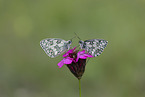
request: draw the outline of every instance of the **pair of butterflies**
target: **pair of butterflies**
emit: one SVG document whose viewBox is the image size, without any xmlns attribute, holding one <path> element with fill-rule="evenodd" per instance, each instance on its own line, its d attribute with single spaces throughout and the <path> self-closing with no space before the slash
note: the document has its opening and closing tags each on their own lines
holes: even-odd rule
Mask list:
<svg viewBox="0 0 145 97">
<path fill-rule="evenodd" d="M 49 39 L 45 39 L 40 41 L 40 45 L 45 52 L 49 57 L 53 58 L 61 54 L 67 50 L 69 50 L 70 46 L 72 42 L 71 40 L 66 41 L 62 39 L 54 38 L 47 38 Z M 94 39 L 90 40 L 80 41 L 79 40 L 80 48 L 85 50 L 86 52 L 95 57 L 100 55 L 103 51 L 104 49 L 107 45 L 108 41 L 101 39 Z"/>
</svg>

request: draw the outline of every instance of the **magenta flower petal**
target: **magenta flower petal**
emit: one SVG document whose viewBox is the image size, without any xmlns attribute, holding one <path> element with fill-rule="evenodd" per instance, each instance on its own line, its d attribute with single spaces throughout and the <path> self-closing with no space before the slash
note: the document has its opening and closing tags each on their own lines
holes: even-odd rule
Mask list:
<svg viewBox="0 0 145 97">
<path fill-rule="evenodd" d="M 77 54 L 77 57 L 76 62 L 80 59 L 78 58 L 82 59 L 86 59 L 88 57 L 93 57 L 93 56 L 85 53 L 85 50 L 81 51 L 80 50 Z"/>
<path fill-rule="evenodd" d="M 73 60 L 73 58 L 72 58 L 66 57 L 68 58 L 65 58 L 58 63 L 59 68 L 60 68 L 65 64 L 71 64 Z"/>
<path fill-rule="evenodd" d="M 73 58 L 68 58 L 70 57 L 62 59 L 64 60 L 64 64 L 71 64 L 73 60 Z"/>
<path fill-rule="evenodd" d="M 88 57 L 94 57 L 92 55 L 86 54 L 82 54 L 84 55 L 80 55 L 81 60 L 82 59 L 86 59 Z"/>
<path fill-rule="evenodd" d="M 80 54 L 84 54 L 85 52 L 85 50 L 77 52 Z"/>
<path fill-rule="evenodd" d="M 89 58 L 93 57 L 95 57 L 89 54 L 87 54 L 87 57 L 91 57 Z"/>
<path fill-rule="evenodd" d="M 67 57 L 69 54 L 67 51 L 63 56 L 63 57 Z M 69 51 L 70 53 L 70 50 Z"/>
<path fill-rule="evenodd" d="M 64 60 L 61 60 L 58 64 L 59 68 L 61 68 L 64 64 Z"/>
<path fill-rule="evenodd" d="M 75 46 L 74 48 L 67 51 L 63 56 L 64 57 L 66 57 L 70 54 L 68 53 L 73 53 L 76 48 Z"/>
</svg>

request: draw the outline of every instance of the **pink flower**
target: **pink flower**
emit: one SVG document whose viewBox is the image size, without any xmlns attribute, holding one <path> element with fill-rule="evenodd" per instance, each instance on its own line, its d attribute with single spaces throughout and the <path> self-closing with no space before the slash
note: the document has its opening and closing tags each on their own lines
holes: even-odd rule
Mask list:
<svg viewBox="0 0 145 97">
<path fill-rule="evenodd" d="M 76 77 L 79 79 L 81 79 L 82 76 L 85 70 L 86 62 L 87 57 L 94 57 L 90 55 L 86 53 L 85 54 L 85 50 L 81 51 L 75 50 L 77 48 L 75 47 L 76 48 L 71 49 L 64 54 L 63 57 L 64 57 L 63 60 L 61 60 L 58 64 L 59 68 L 61 68 L 65 63 L 66 65 L 69 69 L 74 75 Z"/>
<path fill-rule="evenodd" d="M 71 64 L 73 61 L 75 63 L 78 62 L 79 59 L 79 57 L 80 59 L 86 59 L 87 57 L 94 57 L 88 54 L 85 53 L 85 50 L 82 51 L 79 51 L 79 52 L 77 50 L 75 51 L 76 47 L 74 47 L 73 49 L 71 49 L 68 51 L 63 55 L 64 59 L 58 63 L 59 68 L 61 68 L 64 64 Z M 78 53 L 77 52 L 78 52 Z"/>
</svg>

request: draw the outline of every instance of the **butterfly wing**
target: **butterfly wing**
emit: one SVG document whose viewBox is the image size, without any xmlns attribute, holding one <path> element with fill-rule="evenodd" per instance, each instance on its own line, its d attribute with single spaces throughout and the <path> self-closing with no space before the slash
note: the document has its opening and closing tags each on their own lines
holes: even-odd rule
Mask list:
<svg viewBox="0 0 145 97">
<path fill-rule="evenodd" d="M 79 42 L 81 49 L 85 49 L 89 54 L 95 57 L 100 55 L 103 51 L 104 49 L 107 45 L 108 41 L 101 39 L 93 39 L 91 40 L 79 41 Z"/>
<path fill-rule="evenodd" d="M 45 39 L 40 41 L 40 45 L 45 52 L 49 57 L 53 58 L 59 55 L 64 52 L 68 49 L 70 48 L 71 42 L 70 40 L 66 41 L 62 39 L 52 38 L 47 38 L 49 39 Z"/>
</svg>

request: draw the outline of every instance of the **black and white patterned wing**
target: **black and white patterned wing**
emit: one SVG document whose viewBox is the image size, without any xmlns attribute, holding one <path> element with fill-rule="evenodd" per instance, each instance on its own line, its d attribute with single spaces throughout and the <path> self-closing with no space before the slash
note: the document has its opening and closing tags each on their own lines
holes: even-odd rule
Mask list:
<svg viewBox="0 0 145 97">
<path fill-rule="evenodd" d="M 70 48 L 71 42 L 70 40 L 66 41 L 62 39 L 52 38 L 47 38 L 49 39 L 45 39 L 40 41 L 40 45 L 45 52 L 49 57 L 53 58 L 59 55 L 64 52 Z"/>
<path fill-rule="evenodd" d="M 83 40 L 79 41 L 80 47 L 81 49 L 85 49 L 89 54 L 95 57 L 100 55 L 103 51 L 104 49 L 107 45 L 108 41 L 101 39 L 91 39 L 93 40 L 89 40 L 81 41 Z"/>
</svg>

